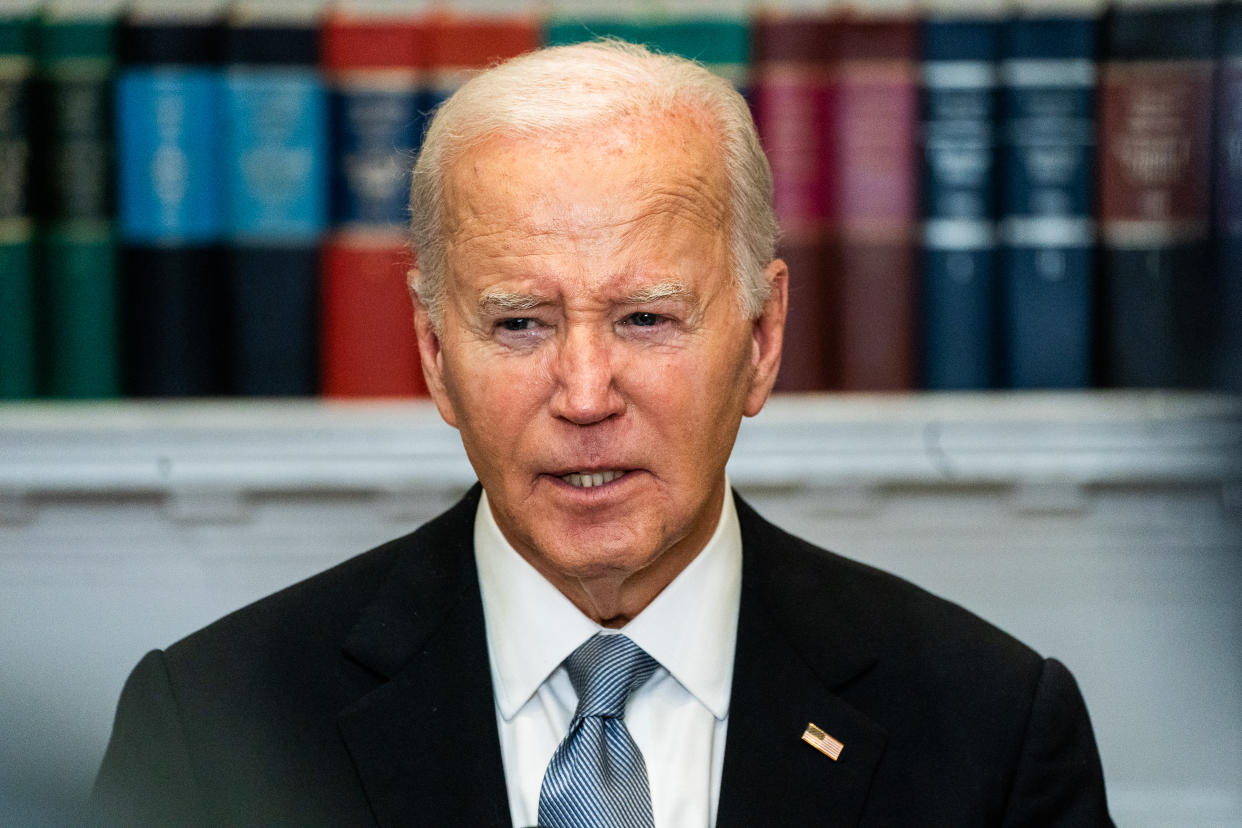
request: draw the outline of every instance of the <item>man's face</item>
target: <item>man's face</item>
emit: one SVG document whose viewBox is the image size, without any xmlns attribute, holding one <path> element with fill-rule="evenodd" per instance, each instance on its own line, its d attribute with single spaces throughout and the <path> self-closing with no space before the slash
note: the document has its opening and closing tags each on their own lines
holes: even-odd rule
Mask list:
<svg viewBox="0 0 1242 828">
<path fill-rule="evenodd" d="M 780 327 L 742 318 L 728 254 L 726 184 L 711 136 L 686 117 L 557 139 L 492 139 L 455 162 L 446 175 L 447 294 L 438 337 L 420 307 L 417 316 L 424 364 L 432 394 L 444 418 L 458 429 L 502 531 L 513 547 L 555 584 L 646 575 L 667 583 L 694 557 L 713 533 L 725 493 L 724 470 L 742 415 L 758 413 L 770 391 L 780 350 Z M 774 262 L 780 309 L 783 321 L 784 269 Z"/>
</svg>

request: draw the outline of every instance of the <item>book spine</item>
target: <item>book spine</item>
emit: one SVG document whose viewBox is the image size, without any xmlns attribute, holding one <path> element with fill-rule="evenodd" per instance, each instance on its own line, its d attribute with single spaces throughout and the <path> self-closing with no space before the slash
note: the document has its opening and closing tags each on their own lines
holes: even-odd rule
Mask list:
<svg viewBox="0 0 1242 828">
<path fill-rule="evenodd" d="M 997 59 L 1001 21 L 994 19 L 925 19 L 923 29 L 923 166 L 922 343 L 924 384 L 930 389 L 982 389 L 995 385 L 997 369 L 996 258 L 996 169 Z"/>
<path fill-rule="evenodd" d="M 1217 72 L 1216 110 L 1218 117 L 1214 155 L 1216 272 L 1220 281 L 1218 301 L 1216 305 L 1213 383 L 1215 387 L 1237 393 L 1242 391 L 1242 3 L 1232 2 L 1221 6 L 1219 30 L 1220 60 Z"/>
<path fill-rule="evenodd" d="M 0 12 L 0 399 L 30 398 L 37 393 L 37 369 L 33 250 L 33 226 L 28 199 L 30 171 L 30 96 L 33 65 L 31 42 L 33 18 L 22 10 L 12 13 Z"/>
<path fill-rule="evenodd" d="M 1014 18 L 1008 22 L 1001 71 L 1003 87 L 1002 112 L 1003 199 L 1000 232 L 1003 249 L 1004 332 L 1007 385 L 1017 388 L 1082 388 L 1090 384 L 1092 378 L 1094 229 L 1093 217 L 1096 53 L 1097 19 L 1085 17 Z"/>
<path fill-rule="evenodd" d="M 317 391 L 318 369 L 320 238 L 327 225 L 327 99 L 318 70 L 318 24 L 313 20 L 268 22 L 250 20 L 233 24 L 226 35 L 225 113 L 227 127 L 225 157 L 229 285 L 228 316 L 230 333 L 229 384 L 231 392 L 248 395 L 312 395 Z"/>
<path fill-rule="evenodd" d="M 751 30 L 748 20 L 740 17 L 730 17 L 723 13 L 718 16 L 704 17 L 690 12 L 683 16 L 664 21 L 652 27 L 653 45 L 662 53 L 678 55 L 699 62 L 714 73 L 728 80 L 744 95 L 750 94 Z"/>
<path fill-rule="evenodd" d="M 121 64 L 116 91 L 116 148 L 118 156 L 118 221 L 122 244 L 124 355 L 128 393 L 138 396 L 191 396 L 217 394 L 223 390 L 223 347 L 227 340 L 222 331 L 224 284 L 220 244 L 224 227 L 221 158 L 223 80 L 220 21 L 213 19 L 130 19 L 123 21 L 121 32 Z"/>
<path fill-rule="evenodd" d="M 1116 6 L 1106 18 L 1099 95 L 1099 205 L 1102 245 L 1102 322 L 1105 326 L 1105 370 L 1108 383 L 1121 386 L 1198 386 L 1205 382 L 1210 333 L 1209 317 L 1214 287 L 1209 238 L 1211 113 L 1215 9 L 1212 5 L 1184 5 L 1154 8 Z"/>
<path fill-rule="evenodd" d="M 913 17 L 837 22 L 840 57 L 836 70 L 835 112 L 832 118 L 836 195 L 839 214 L 837 256 L 832 263 L 836 271 L 840 312 L 841 387 L 847 390 L 884 391 L 912 389 L 916 380 L 916 236 L 918 220 L 918 29 Z"/>
<path fill-rule="evenodd" d="M 778 251 L 789 267 L 789 306 L 785 331 L 785 347 L 776 386 L 779 391 L 818 391 L 836 386 L 839 376 L 836 313 L 838 307 L 828 266 L 832 258 L 826 231 L 835 211 L 830 199 L 836 189 L 831 180 L 833 169 L 827 162 L 835 154 L 827 121 L 833 108 L 830 75 L 832 39 L 831 23 L 823 18 L 794 16 L 776 18 L 760 17 L 754 24 L 755 60 L 753 94 L 756 123 L 773 172 L 773 204 L 782 233 Z"/>
<path fill-rule="evenodd" d="M 328 78 L 332 160 L 331 232 L 325 244 L 321 285 L 321 393 L 338 397 L 409 396 L 426 394 L 405 280 L 411 263 L 405 235 L 410 164 L 423 132 L 423 114 L 427 109 L 424 83 L 429 52 L 426 24 L 420 19 L 374 19 L 334 15 L 325 23 L 323 59 Z"/>
<path fill-rule="evenodd" d="M 50 396 L 64 398 L 115 397 L 121 393 L 121 374 L 116 235 L 113 218 L 112 87 L 116 69 L 115 18 L 107 14 L 99 16 L 44 16 L 37 31 L 39 136 L 36 148 L 36 186 L 39 238 L 37 262 L 41 304 L 42 350 L 45 356 L 45 390 Z"/>
<path fill-rule="evenodd" d="M 491 65 L 537 48 L 540 44 L 540 31 L 533 16 L 515 11 L 488 15 L 451 14 L 438 17 L 429 24 L 430 60 L 426 92 L 428 109 L 434 108 L 449 97 L 468 79 Z"/>
</svg>

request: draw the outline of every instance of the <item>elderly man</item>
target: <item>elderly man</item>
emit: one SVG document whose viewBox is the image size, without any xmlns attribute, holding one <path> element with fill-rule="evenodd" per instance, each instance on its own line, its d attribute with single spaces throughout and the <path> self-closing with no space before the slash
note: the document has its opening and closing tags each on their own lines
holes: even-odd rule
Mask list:
<svg viewBox="0 0 1242 828">
<path fill-rule="evenodd" d="M 547 49 L 501 65 L 466 84 L 435 116 L 413 174 L 414 313 L 426 383 L 443 418 L 458 429 L 480 483 L 455 508 L 413 533 L 240 611 L 139 664 L 126 687 L 95 794 L 100 813 L 127 823 L 524 826 L 1109 825 L 1100 767 L 1084 704 L 1068 672 L 968 613 L 900 580 L 807 545 L 767 523 L 730 492 L 724 470 L 741 419 L 762 409 L 777 374 L 788 290 L 785 265 L 775 259 L 770 174 L 744 102 L 728 85 L 691 63 L 616 42 Z"/>
</svg>

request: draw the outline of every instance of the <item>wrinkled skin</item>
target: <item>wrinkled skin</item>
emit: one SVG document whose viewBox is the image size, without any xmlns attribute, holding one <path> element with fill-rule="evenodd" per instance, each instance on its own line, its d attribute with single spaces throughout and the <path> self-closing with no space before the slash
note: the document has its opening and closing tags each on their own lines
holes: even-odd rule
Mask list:
<svg viewBox="0 0 1242 828">
<path fill-rule="evenodd" d="M 742 417 L 759 413 L 771 390 L 779 362 L 786 301 L 786 271 L 779 259 L 764 270 L 774 290 L 761 317 L 747 320 L 740 310 L 727 247 L 727 192 L 714 137 L 691 112 L 651 121 L 626 123 L 560 138 L 493 138 L 473 148 L 452 165 L 446 177 L 447 294 L 439 332 L 416 299 L 415 320 L 427 385 L 445 421 L 457 428 L 502 532 L 514 548 L 588 616 L 605 625 L 620 626 L 644 608 L 702 549 L 715 529 L 726 490 L 724 471 Z M 580 486 L 586 473 L 602 485 Z"/>
</svg>

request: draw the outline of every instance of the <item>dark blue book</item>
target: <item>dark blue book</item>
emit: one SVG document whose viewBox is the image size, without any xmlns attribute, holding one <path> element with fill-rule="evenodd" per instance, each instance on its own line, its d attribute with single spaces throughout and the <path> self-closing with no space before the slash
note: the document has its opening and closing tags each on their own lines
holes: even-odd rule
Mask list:
<svg viewBox="0 0 1242 828">
<path fill-rule="evenodd" d="M 195 4 L 177 4 L 125 18 L 120 31 L 121 64 L 116 89 L 116 149 L 118 157 L 118 218 L 122 247 L 122 294 L 126 388 L 135 396 L 208 395 L 222 393 L 226 336 L 223 324 L 225 278 L 221 246 L 224 218 L 221 142 L 223 131 L 222 23 L 218 18 L 195 11 Z"/>
<path fill-rule="evenodd" d="M 1000 364 L 998 350 L 996 119 L 998 106 L 997 64 L 1004 22 L 998 17 L 961 18 L 931 16 L 924 20 L 922 32 L 922 118 L 923 132 L 922 373 L 925 386 L 932 389 L 978 389 L 996 386 Z"/>
<path fill-rule="evenodd" d="M 1093 222 L 1095 97 L 1097 20 L 1095 16 L 1014 17 L 1006 24 L 1001 72 L 1002 244 L 1003 325 L 1007 384 L 1016 388 L 1080 388 L 1089 385 L 1092 377 L 1094 228 Z"/>
<path fill-rule="evenodd" d="M 1210 239 L 1212 99 L 1215 41 L 1215 5 L 1206 3 L 1184 3 L 1166 6 L 1114 6 L 1104 20 L 1099 88 L 1099 191 L 1101 252 L 1100 291 L 1104 378 L 1107 384 L 1126 387 L 1202 387 L 1208 384 L 1216 286 Z"/>
<path fill-rule="evenodd" d="M 1242 392 L 1242 3 L 1234 1 L 1221 7 L 1218 31 L 1221 58 L 1217 70 L 1216 104 L 1217 124 L 1214 158 L 1215 202 L 1215 255 L 1219 286 L 1219 298 L 1216 305 L 1213 383 L 1216 387 L 1233 392 Z"/>
<path fill-rule="evenodd" d="M 225 36 L 225 88 L 226 142 L 224 154 L 228 275 L 227 322 L 229 332 L 228 391 L 246 395 L 311 395 L 317 391 L 319 244 L 327 223 L 327 99 L 319 71 L 319 29 L 316 15 L 292 16 L 306 5 L 286 9 L 265 5 L 263 17 L 242 3 Z"/>
</svg>

